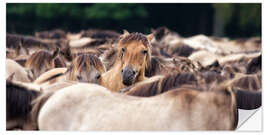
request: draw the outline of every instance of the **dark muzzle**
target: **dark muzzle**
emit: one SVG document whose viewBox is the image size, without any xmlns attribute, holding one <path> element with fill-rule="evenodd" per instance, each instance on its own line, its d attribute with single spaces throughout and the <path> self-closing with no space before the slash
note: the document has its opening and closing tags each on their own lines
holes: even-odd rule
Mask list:
<svg viewBox="0 0 270 135">
<path fill-rule="evenodd" d="M 124 68 L 122 71 L 122 83 L 127 86 L 128 86 L 132 85 L 135 79 L 136 74 L 135 70 L 134 70 L 131 68 Z"/>
</svg>

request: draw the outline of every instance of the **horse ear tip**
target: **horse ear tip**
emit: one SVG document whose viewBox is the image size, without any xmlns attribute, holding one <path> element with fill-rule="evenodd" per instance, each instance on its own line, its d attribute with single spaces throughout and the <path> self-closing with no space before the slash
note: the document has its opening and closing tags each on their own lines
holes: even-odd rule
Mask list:
<svg viewBox="0 0 270 135">
<path fill-rule="evenodd" d="M 154 33 L 150 33 L 152 34 L 147 35 L 148 40 L 151 41 L 154 37 Z"/>
<path fill-rule="evenodd" d="M 123 29 L 123 34 L 129 34 L 129 32 L 125 29 Z"/>
</svg>

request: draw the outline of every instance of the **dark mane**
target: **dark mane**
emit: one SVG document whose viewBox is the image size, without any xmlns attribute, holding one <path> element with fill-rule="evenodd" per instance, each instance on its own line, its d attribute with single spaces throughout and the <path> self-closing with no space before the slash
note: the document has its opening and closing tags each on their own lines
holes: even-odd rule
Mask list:
<svg viewBox="0 0 270 135">
<path fill-rule="evenodd" d="M 247 74 L 257 73 L 255 72 L 260 71 L 261 71 L 262 59 L 262 55 L 261 55 L 257 57 L 252 59 L 248 64 L 247 67 Z"/>
<path fill-rule="evenodd" d="M 240 88 L 238 89 L 243 89 L 253 91 L 257 91 L 261 90 L 262 86 L 261 81 L 261 75 L 259 74 L 249 74 L 251 75 L 246 75 L 239 77 L 235 77 L 233 80 L 233 84 L 232 82 L 233 87 Z"/>
<path fill-rule="evenodd" d="M 197 80 L 196 76 L 192 73 L 180 73 L 176 74 L 172 74 L 168 75 L 163 78 L 156 81 L 150 83 L 146 83 L 138 86 L 132 87 L 127 93 L 127 95 L 140 96 L 146 97 L 153 96 L 158 94 L 163 93 L 171 89 L 173 89 L 181 86 L 182 85 L 197 84 Z"/>
<path fill-rule="evenodd" d="M 155 30 L 154 35 L 156 40 L 159 41 L 165 36 L 169 33 L 169 32 L 168 28 L 163 26 L 164 27 L 160 27 Z"/>
<path fill-rule="evenodd" d="M 82 32 L 82 37 L 88 37 L 96 39 L 109 39 L 107 38 L 117 39 L 120 35 L 120 34 L 114 31 L 108 30 L 90 30 L 92 29 L 85 31 Z"/>
<path fill-rule="evenodd" d="M 124 44 L 129 43 L 133 41 L 141 41 L 142 42 L 144 46 L 149 46 L 149 43 L 146 36 L 144 34 L 136 32 L 137 33 L 131 33 L 124 37 L 122 37 L 124 38 L 120 40 L 120 43 Z"/>
<path fill-rule="evenodd" d="M 145 76 L 147 77 L 151 77 L 158 74 L 159 73 L 160 73 L 162 66 L 161 68 L 160 59 L 159 57 L 152 56 L 154 57 L 151 57 L 151 61 L 149 65 L 148 66 L 147 68 L 146 66 L 145 72 Z"/>
<path fill-rule="evenodd" d="M 59 29 L 55 29 L 55 30 L 44 31 L 38 32 L 35 33 L 35 37 L 37 37 L 43 39 L 58 39 L 65 38 L 66 36 L 66 32 L 63 30 Z"/>
<path fill-rule="evenodd" d="M 28 118 L 31 111 L 32 107 L 31 103 L 33 99 L 35 99 L 39 94 L 39 92 L 34 90 L 30 90 L 29 88 L 26 88 L 17 84 L 15 84 L 9 81 L 6 81 L 6 106 L 7 104 L 6 108 L 7 120 L 10 119 L 18 118 L 22 119 L 26 119 Z"/>
</svg>

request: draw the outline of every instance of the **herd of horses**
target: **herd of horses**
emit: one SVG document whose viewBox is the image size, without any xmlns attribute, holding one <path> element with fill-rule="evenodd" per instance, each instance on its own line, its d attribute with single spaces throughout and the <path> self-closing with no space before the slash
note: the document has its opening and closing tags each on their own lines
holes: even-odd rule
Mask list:
<svg viewBox="0 0 270 135">
<path fill-rule="evenodd" d="M 131 33 L 125 30 L 123 34 L 110 30 L 99 30 L 95 29 L 83 30 L 78 33 L 71 33 L 58 29 L 49 31 L 37 32 L 32 36 L 7 33 L 6 54 L 6 130 L 75 130 L 92 131 L 99 130 L 103 131 L 150 130 L 236 130 L 238 122 L 238 109 L 244 109 L 249 110 L 259 108 L 261 104 L 262 75 L 261 68 L 261 39 L 256 37 L 231 40 L 227 38 L 211 37 L 203 35 L 198 35 L 190 37 L 183 37 L 177 33 L 165 27 L 151 30 L 151 34 L 145 35 L 137 32 Z"/>
</svg>

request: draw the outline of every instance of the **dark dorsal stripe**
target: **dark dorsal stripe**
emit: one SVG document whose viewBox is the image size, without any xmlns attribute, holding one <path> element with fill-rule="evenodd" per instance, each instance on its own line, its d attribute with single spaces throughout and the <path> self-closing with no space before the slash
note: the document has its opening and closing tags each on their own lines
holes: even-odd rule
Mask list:
<svg viewBox="0 0 270 135">
<path fill-rule="evenodd" d="M 56 74 L 48 78 L 41 82 L 46 82 L 54 79 L 65 74 L 66 73 L 59 73 L 57 74 Z"/>
</svg>

